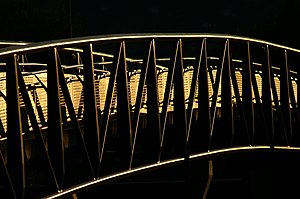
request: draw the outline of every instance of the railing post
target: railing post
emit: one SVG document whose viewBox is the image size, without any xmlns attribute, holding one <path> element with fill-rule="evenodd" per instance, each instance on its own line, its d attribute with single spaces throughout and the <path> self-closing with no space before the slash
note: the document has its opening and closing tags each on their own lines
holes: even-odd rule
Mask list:
<svg viewBox="0 0 300 199">
<path fill-rule="evenodd" d="M 140 113 L 142 106 L 143 94 L 146 83 L 146 79 L 148 72 L 149 63 L 150 59 L 150 54 L 152 54 L 154 49 L 153 50 L 154 45 L 154 41 L 153 39 L 150 43 L 147 53 L 143 59 L 143 67 L 141 68 L 141 72 L 138 87 L 138 91 L 137 91 L 135 107 L 133 117 L 132 125 L 133 135 L 133 139 L 130 164 L 130 169 L 132 168 L 133 160 L 134 156 L 137 137 L 142 135 L 138 135 L 139 129 L 138 131 L 140 119 Z M 153 61 L 152 58 L 151 61 Z M 152 152 L 150 151 L 149 151 L 150 153 Z"/>
<path fill-rule="evenodd" d="M 15 53 L 12 58 L 8 59 L 6 69 L 7 99 L 7 165 L 9 174 L 14 190 L 16 198 L 23 198 L 25 190 L 25 169 L 24 154 L 21 117 L 20 106 L 19 94 L 18 81 L 17 69 L 18 65 L 18 57 Z"/>
<path fill-rule="evenodd" d="M 62 92 L 65 100 L 71 122 L 72 123 L 73 131 L 74 134 L 77 139 L 78 142 L 83 153 L 83 157 L 86 161 L 87 168 L 90 169 L 87 173 L 92 175 L 93 178 L 97 177 L 96 176 L 93 170 L 90 159 L 85 142 L 84 141 L 83 134 L 79 125 L 79 123 L 77 119 L 75 111 L 71 97 L 66 80 L 65 79 L 64 72 L 61 66 L 61 64 L 59 64 L 58 73 L 58 75 Z M 90 177 L 88 174 L 87 179 L 91 178 Z"/>
<path fill-rule="evenodd" d="M 247 59 L 245 63 L 245 65 L 242 71 L 242 105 L 245 111 L 246 126 L 247 130 L 250 141 L 250 145 L 254 144 L 253 143 L 253 137 L 255 132 L 254 121 L 254 112 L 253 103 L 252 86 L 253 86 L 252 81 L 252 73 L 254 72 L 252 68 L 253 68 L 252 63 L 251 50 L 249 41 L 247 41 Z"/>
<path fill-rule="evenodd" d="M 271 67 L 269 45 L 266 45 L 265 53 L 265 57 L 266 61 L 265 60 L 265 65 L 263 65 L 262 72 L 263 77 L 262 78 L 262 98 L 263 110 L 265 118 L 267 130 L 267 134 L 269 139 L 269 143 L 271 147 L 274 147 L 274 127 L 273 114 L 272 99 L 272 95 L 271 78 L 271 72 L 272 68 Z"/>
<path fill-rule="evenodd" d="M 37 120 L 28 92 L 26 88 L 26 86 L 20 67 L 18 67 L 17 70 L 18 74 L 18 78 L 19 88 L 22 95 L 28 116 L 29 117 L 35 138 L 37 141 L 39 149 L 39 151 L 40 149 L 42 154 L 48 169 L 49 169 L 50 175 L 52 177 L 53 181 L 48 180 L 50 185 L 53 190 L 58 190 L 59 188 L 57 181 L 49 155 L 47 151 L 45 141 L 39 126 Z"/>
<path fill-rule="evenodd" d="M 223 128 L 219 133 L 223 135 L 220 135 L 218 139 L 221 139 L 223 142 L 217 147 L 231 147 L 233 139 L 234 133 L 233 109 L 232 104 L 232 95 L 231 90 L 232 86 L 231 79 L 231 57 L 229 45 L 229 40 L 227 40 L 227 47 L 225 50 L 225 55 L 223 58 L 223 70 L 221 79 L 221 124 Z"/>
<path fill-rule="evenodd" d="M 130 167 L 130 161 L 132 146 L 132 137 L 131 120 L 129 100 L 128 92 L 128 72 L 126 58 L 126 54 L 125 41 L 121 41 L 121 50 L 118 64 L 119 64 L 117 72 L 117 78 L 116 76 L 117 86 L 117 122 L 118 120 L 117 127 L 117 137 L 118 151 L 119 157 L 121 161 L 120 166 L 125 169 Z"/>
<path fill-rule="evenodd" d="M 165 143 L 165 139 L 167 132 L 166 128 L 166 124 L 168 108 L 170 100 L 172 87 L 173 83 L 174 73 L 175 66 L 176 56 L 179 50 L 179 42 L 177 42 L 175 54 L 175 57 L 171 59 L 170 67 L 168 69 L 168 73 L 165 88 L 163 102 L 161 114 L 160 120 L 161 118 L 161 132 L 160 149 L 158 161 L 162 161 L 160 160 L 165 157 L 162 156 L 164 155 L 163 152 L 162 153 Z"/>
<path fill-rule="evenodd" d="M 203 159 L 193 163 L 191 166 L 189 173 L 188 183 L 186 185 L 187 198 L 199 198 L 206 199 L 209 194 L 209 190 L 213 179 L 214 171 L 213 165 L 214 163 L 212 159 Z"/>
<path fill-rule="evenodd" d="M 281 68 L 280 92 L 280 101 L 282 109 L 282 113 L 283 117 L 284 125 L 288 138 L 288 143 L 289 147 L 291 145 L 292 131 L 292 119 L 290 107 L 291 102 L 290 91 L 290 77 L 288 61 L 288 57 L 287 50 L 284 50 L 284 60 L 285 60 L 284 64 Z"/>
<path fill-rule="evenodd" d="M 214 161 L 210 160 L 208 162 L 208 173 L 207 182 L 205 188 L 203 192 L 202 199 L 206 199 L 211 183 L 213 176 L 213 162 Z"/>
<path fill-rule="evenodd" d="M 203 53 L 201 55 L 201 62 L 198 64 L 200 65 L 198 83 L 198 114 L 199 116 L 198 121 L 198 125 L 201 130 L 197 133 L 198 137 L 197 142 L 193 141 L 194 143 L 198 145 L 200 151 L 207 151 L 209 148 L 209 144 L 211 129 L 211 112 L 209 100 L 209 94 L 208 81 L 210 81 L 208 78 L 208 72 L 207 51 L 207 42 L 206 37 L 203 41 L 203 50 L 202 48 Z"/>
<path fill-rule="evenodd" d="M 156 58 L 155 43 L 153 39 L 150 43 L 149 50 L 147 54 L 146 58 L 144 58 L 144 64 L 146 69 L 144 77 L 146 79 L 140 81 L 142 84 L 139 90 L 139 98 L 138 102 L 140 103 L 141 101 L 144 84 L 148 85 L 147 86 L 147 129 L 145 138 L 146 142 L 144 142 L 146 151 L 147 158 L 149 162 L 153 162 L 158 161 L 159 153 L 159 146 L 161 139 L 161 135 L 160 116 L 159 112 L 158 91 L 157 79 Z M 143 81 L 146 81 L 143 85 Z"/>
<path fill-rule="evenodd" d="M 179 40 L 178 46 L 179 48 L 176 57 L 174 74 L 176 78 L 174 78 L 174 125 L 175 131 L 171 133 L 174 134 L 175 140 L 178 140 L 174 143 L 175 145 L 175 151 L 179 157 L 184 157 L 186 152 L 187 130 L 187 121 L 185 105 L 184 87 L 183 72 L 183 61 L 182 48 L 183 48 L 182 44 L 182 40 Z"/>
<path fill-rule="evenodd" d="M 59 188 L 62 190 L 65 173 L 64 148 L 63 137 L 62 119 L 61 112 L 60 99 L 59 86 L 60 88 L 59 81 L 58 73 L 59 61 L 58 52 L 55 47 L 53 50 L 53 57 L 50 56 L 49 63 L 47 69 L 47 76 L 48 112 L 48 149 L 50 158 L 53 164 L 54 171 L 56 175 Z"/>
<path fill-rule="evenodd" d="M 207 76 L 206 38 L 203 38 L 201 44 L 197 49 L 196 53 L 197 53 L 195 61 L 194 68 L 190 90 L 190 94 L 188 99 L 187 118 L 187 149 L 191 153 L 198 152 L 203 150 L 208 149 L 208 144 L 210 128 L 209 103 L 208 91 Z M 193 114 L 198 100 L 198 110 L 195 111 L 199 118 L 194 120 L 196 124 L 193 124 Z"/>
<path fill-rule="evenodd" d="M 84 82 L 83 86 L 84 96 L 84 134 L 84 138 L 87 148 L 87 149 L 91 162 L 95 174 L 98 169 L 100 161 L 100 140 L 99 136 L 100 136 L 98 120 L 98 113 L 96 104 L 96 100 L 94 72 L 93 48 L 92 44 L 90 44 L 86 46 L 85 45 L 82 58 L 84 69 L 83 68 L 84 76 Z"/>
</svg>

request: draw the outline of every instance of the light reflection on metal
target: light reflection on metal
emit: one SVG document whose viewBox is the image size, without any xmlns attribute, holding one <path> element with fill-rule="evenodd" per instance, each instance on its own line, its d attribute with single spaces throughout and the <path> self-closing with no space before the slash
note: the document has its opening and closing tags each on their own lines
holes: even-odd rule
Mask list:
<svg viewBox="0 0 300 199">
<path fill-rule="evenodd" d="M 76 38 L 66 39 L 48 42 L 44 42 L 37 44 L 30 44 L 23 48 L 15 49 L 4 51 L 0 51 L 0 56 L 16 53 L 20 53 L 26 51 L 57 47 L 70 45 L 74 45 L 84 43 L 91 43 L 105 41 L 123 40 L 126 39 L 130 40 L 131 39 L 141 39 L 154 38 L 152 39 L 161 38 L 205 38 L 228 39 L 244 41 L 247 41 L 255 43 L 267 45 L 275 47 L 284 49 L 295 52 L 300 52 L 300 50 L 282 45 L 276 44 L 274 43 L 252 38 L 237 36 L 230 35 L 214 34 L 201 34 L 183 33 L 181 34 L 176 33 L 172 34 L 139 34 L 141 35 L 133 34 L 117 34 L 101 36 L 92 36 L 80 38 Z"/>
<path fill-rule="evenodd" d="M 87 188 L 102 184 L 113 180 L 127 177 L 131 175 L 136 175 L 140 172 L 145 172 L 150 171 L 154 169 L 159 169 L 164 167 L 182 163 L 184 161 L 184 157 L 170 160 L 158 162 L 154 164 L 144 166 L 136 168 L 133 168 L 129 170 L 111 175 L 102 177 L 83 184 L 78 186 L 63 190 L 59 193 L 44 197 L 48 199 L 59 198 L 63 196 L 67 196 L 73 193 L 79 192 Z M 271 148 L 267 146 L 249 146 L 247 147 L 238 147 L 218 150 L 202 153 L 191 155 L 189 157 L 191 161 L 194 161 L 205 158 L 209 158 L 216 155 L 225 155 L 228 153 L 241 153 L 249 151 L 267 151 Z M 300 147 L 294 147 L 278 146 L 273 148 L 275 149 L 285 151 L 288 150 L 296 151 L 300 152 Z"/>
</svg>

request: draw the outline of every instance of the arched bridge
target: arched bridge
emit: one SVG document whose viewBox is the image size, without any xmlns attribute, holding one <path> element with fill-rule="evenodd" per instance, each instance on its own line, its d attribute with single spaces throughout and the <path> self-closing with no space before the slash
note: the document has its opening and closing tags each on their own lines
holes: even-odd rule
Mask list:
<svg viewBox="0 0 300 199">
<path fill-rule="evenodd" d="M 129 34 L 85 37 L 12 46 L 0 49 L 0 87 L 1 95 L 0 100 L 1 194 L 8 197 L 17 198 L 43 197 L 48 198 L 70 197 L 77 198 L 81 192 L 127 177 L 174 165 L 189 165 L 193 161 L 201 159 L 207 160 L 207 180 L 203 188 L 202 196 L 206 198 L 213 175 L 213 158 L 224 154 L 257 151 L 267 151 L 296 152 L 300 150 L 299 127 L 299 78 L 300 50 L 295 49 L 260 40 L 229 35 L 205 34 Z"/>
</svg>

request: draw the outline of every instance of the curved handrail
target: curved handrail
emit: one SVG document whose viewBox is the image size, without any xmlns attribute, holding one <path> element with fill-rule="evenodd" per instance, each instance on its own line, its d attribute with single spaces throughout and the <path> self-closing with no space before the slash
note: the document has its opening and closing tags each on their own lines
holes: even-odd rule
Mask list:
<svg viewBox="0 0 300 199">
<path fill-rule="evenodd" d="M 61 190 L 54 194 L 43 197 L 45 199 L 52 199 L 71 196 L 74 193 L 78 193 L 85 190 L 95 187 L 100 186 L 103 184 L 113 181 L 122 179 L 142 173 L 160 169 L 166 167 L 181 164 L 187 159 L 184 158 L 178 158 L 172 159 L 143 166 L 134 168 L 126 171 L 122 171 L 111 175 L 105 176 L 71 187 L 64 190 Z M 206 152 L 190 155 L 189 161 L 195 161 L 203 159 L 210 159 L 213 157 L 226 155 L 232 153 L 257 152 L 266 152 L 270 151 L 277 152 L 275 151 L 282 152 L 300 152 L 300 147 L 295 147 L 277 146 L 273 149 L 269 146 L 249 146 L 245 147 L 238 147 L 225 149 L 221 149 L 208 152 Z"/>
<path fill-rule="evenodd" d="M 263 40 L 247 37 L 230 35 L 226 34 L 215 34 L 211 33 L 207 34 L 187 33 L 161 33 L 150 34 L 145 33 L 141 34 L 121 34 L 101 35 L 91 36 L 63 39 L 34 43 L 21 47 L 13 47 L 4 49 L 0 49 L 0 56 L 5 56 L 10 55 L 16 53 L 21 53 L 27 51 L 31 51 L 57 47 L 60 47 L 74 45 L 91 43 L 98 42 L 119 40 L 136 39 L 155 39 L 162 38 L 160 39 L 175 38 L 213 38 L 239 40 L 241 41 L 252 42 L 284 49 L 295 52 L 300 53 L 300 50 L 298 49 L 274 43 Z"/>
<path fill-rule="evenodd" d="M 27 45 L 31 42 L 14 41 L 1 41 L 0 39 L 0 48 L 5 48 L 13 46 L 22 46 Z"/>
</svg>

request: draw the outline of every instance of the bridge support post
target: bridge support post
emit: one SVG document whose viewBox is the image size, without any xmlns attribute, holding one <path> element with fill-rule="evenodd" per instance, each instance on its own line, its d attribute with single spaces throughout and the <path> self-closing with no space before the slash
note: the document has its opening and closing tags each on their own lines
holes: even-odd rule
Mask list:
<svg viewBox="0 0 300 199">
<path fill-rule="evenodd" d="M 77 195 L 75 194 L 77 193 L 73 193 L 72 195 L 72 199 L 78 199 Z"/>
<path fill-rule="evenodd" d="M 187 182 L 187 188 L 186 190 L 188 194 L 189 198 L 199 198 L 206 199 L 213 177 L 213 160 L 199 160 L 201 161 L 190 164 L 189 172 Z"/>
<path fill-rule="evenodd" d="M 209 190 L 213 175 L 213 164 L 212 160 L 209 160 L 208 163 L 208 177 L 207 181 L 202 197 L 202 199 L 205 199 L 207 196 L 208 190 Z"/>
<path fill-rule="evenodd" d="M 58 74 L 58 70 L 60 66 L 59 62 L 59 57 L 57 48 L 53 48 L 53 54 L 51 54 L 55 56 L 50 58 L 47 71 L 47 96 L 48 118 L 48 148 L 49 156 L 53 166 L 54 172 L 55 173 L 59 189 L 62 189 L 64 181 L 65 173 L 65 162 L 64 151 L 63 134 L 62 121 L 60 99 L 60 93 L 59 91 L 60 87 Z"/>
<path fill-rule="evenodd" d="M 12 58 L 7 61 L 7 78 L 6 82 L 7 94 L 7 168 L 11 183 L 13 187 L 14 195 L 17 198 L 23 198 L 25 190 L 25 164 L 22 131 L 21 113 L 20 106 L 20 101 L 18 81 L 18 76 L 17 72 L 18 64 L 18 55 L 14 54 Z"/>
</svg>

